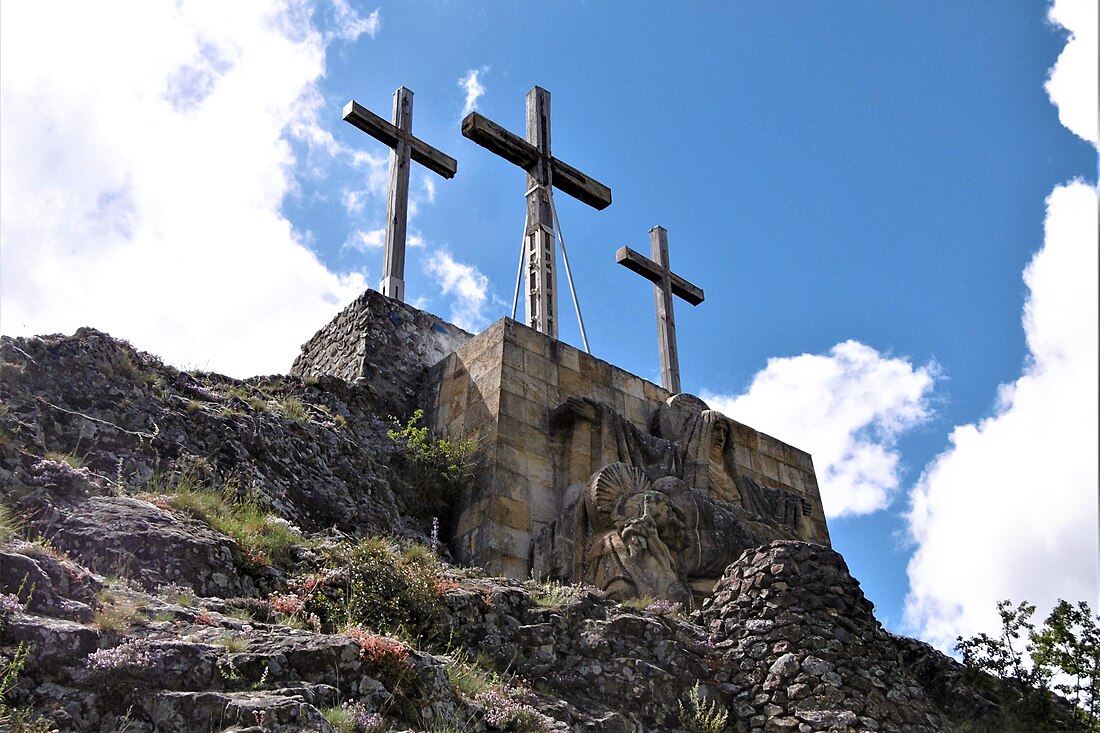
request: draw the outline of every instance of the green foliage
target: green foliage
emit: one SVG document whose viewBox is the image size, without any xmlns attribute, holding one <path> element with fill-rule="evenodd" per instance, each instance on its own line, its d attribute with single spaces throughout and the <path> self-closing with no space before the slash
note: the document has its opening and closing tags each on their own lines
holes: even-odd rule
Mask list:
<svg viewBox="0 0 1100 733">
<path fill-rule="evenodd" d="M 239 384 L 228 389 L 225 394 L 228 398 L 235 398 L 246 401 L 250 398 L 250 393 L 247 387 Z"/>
<path fill-rule="evenodd" d="M 111 367 L 111 371 L 118 376 L 128 377 L 132 378 L 137 376 L 140 371 L 138 364 L 133 355 L 128 351 L 122 351 L 112 360 Z"/>
<path fill-rule="evenodd" d="M 309 418 L 309 412 L 305 405 L 301 400 L 291 397 L 287 397 L 280 401 L 280 406 L 285 417 L 296 422 L 308 422 Z"/>
<path fill-rule="evenodd" d="M 267 565 L 287 555 L 291 547 L 305 542 L 300 532 L 286 521 L 273 514 L 257 492 L 242 492 L 230 482 L 219 489 L 205 485 L 194 473 L 185 471 L 165 483 L 158 476 L 149 487 L 155 493 L 164 494 L 166 503 L 173 508 L 187 513 L 202 521 L 215 530 L 235 540 L 248 560 L 258 565 Z"/>
<path fill-rule="evenodd" d="M 7 542 L 12 540 L 18 536 L 18 523 L 11 509 L 6 505 L 0 503 L 0 542 Z"/>
<path fill-rule="evenodd" d="M 565 584 L 551 580 L 535 581 L 531 593 L 531 598 L 536 606 L 547 608 L 560 609 L 573 604 L 577 599 L 582 587 L 574 585 Z"/>
<path fill-rule="evenodd" d="M 31 711 L 10 706 L 7 696 L 16 685 L 28 659 L 30 648 L 25 642 L 21 642 L 16 648 L 10 660 L 0 668 L 0 730 L 9 731 L 13 733 L 56 733 L 57 728 L 44 718 L 34 715 Z"/>
<path fill-rule="evenodd" d="M 51 461 L 68 464 L 71 468 L 79 470 L 84 467 L 84 459 L 74 452 L 70 453 L 64 453 L 57 451 L 47 451 L 45 455 L 46 459 Z"/>
<path fill-rule="evenodd" d="M 700 689 L 700 683 L 697 682 L 689 695 L 685 697 L 687 704 L 683 701 L 679 702 L 680 723 L 687 729 L 696 733 L 719 733 L 725 729 L 728 719 L 728 711 L 716 701 L 708 700 Z"/>
<path fill-rule="evenodd" d="M 214 641 L 215 644 L 224 648 L 233 653 L 239 653 L 245 651 L 248 647 L 250 642 L 247 638 L 236 635 L 228 635 Z"/>
<path fill-rule="evenodd" d="M 459 648 L 451 651 L 447 656 L 443 658 L 447 675 L 452 686 L 459 694 L 468 699 L 472 699 L 477 695 L 488 690 L 499 690 L 503 688 L 503 681 L 498 673 L 481 665 L 478 660 L 472 659 L 469 653 L 464 649 Z"/>
<path fill-rule="evenodd" d="M 438 478 L 445 493 L 452 491 L 472 474 L 472 458 L 475 443 L 471 440 L 458 442 L 435 437 L 428 427 L 421 425 L 424 415 L 422 409 L 417 409 L 403 427 L 395 419 L 395 427 L 387 432 L 388 437 L 398 446 L 408 464 L 429 477 Z"/>
<path fill-rule="evenodd" d="M 959 638 L 956 646 L 975 683 L 982 687 L 984 674 L 1006 681 L 1008 693 L 1002 701 L 1006 711 L 1006 723 L 1010 718 L 1014 730 L 1050 731 L 1064 730 L 1063 719 L 1058 714 L 1049 692 L 1050 686 L 1075 705 L 1074 730 L 1100 732 L 1100 698 L 1097 688 L 1100 677 L 1100 616 L 1094 616 L 1086 602 L 1080 602 L 1076 607 L 1061 599 L 1038 631 L 1030 620 L 1037 607 L 1024 601 L 1014 607 L 1009 599 L 997 603 L 1002 625 L 1000 637 L 994 638 L 982 633 L 968 639 Z"/>
<path fill-rule="evenodd" d="M 656 600 L 654 596 L 648 595 L 644 595 L 636 598 L 630 598 L 622 600 L 621 604 L 624 608 L 628 608 L 634 610 L 647 610 L 652 603 Z"/>
<path fill-rule="evenodd" d="M 1015 607 L 1007 599 L 997 604 L 1002 623 L 1001 635 L 994 639 L 983 632 L 965 641 L 960 636 L 955 648 L 963 655 L 963 662 L 967 667 L 979 669 L 1000 678 L 1014 680 L 1023 688 L 1031 688 L 1043 682 L 1039 668 L 1029 666 L 1024 659 L 1025 642 L 1021 642 L 1021 637 L 1034 632 L 1034 625 L 1029 621 L 1036 609 L 1035 605 L 1024 602 Z"/>
<path fill-rule="evenodd" d="M 435 634 L 441 611 L 440 577 L 442 569 L 434 554 L 417 545 L 400 546 L 383 538 L 374 537 L 362 540 L 351 548 L 337 552 L 331 561 L 336 567 L 327 574 L 324 591 L 311 594 L 306 603 L 306 611 L 317 614 L 323 625 L 331 629 L 357 625 L 395 635 L 429 638 Z"/>
<path fill-rule="evenodd" d="M 30 651 L 29 646 L 24 642 L 20 642 L 14 653 L 12 658 L 5 667 L 3 675 L 0 679 L 0 702 L 6 701 L 8 693 L 16 685 L 24 667 Z"/>
<path fill-rule="evenodd" d="M 328 707 L 321 710 L 322 715 L 333 728 L 339 733 L 356 733 L 357 727 L 354 715 L 346 707 L 338 706 Z"/>
<path fill-rule="evenodd" d="M 1053 689 L 1075 704 L 1084 714 L 1082 721 L 1085 730 L 1100 731 L 1100 689 L 1100 616 L 1094 616 L 1086 602 L 1079 602 L 1076 606 L 1060 599 L 1039 632 L 1031 634 L 1031 655 L 1037 667 L 1056 671 L 1061 674 L 1054 677 Z"/>
</svg>

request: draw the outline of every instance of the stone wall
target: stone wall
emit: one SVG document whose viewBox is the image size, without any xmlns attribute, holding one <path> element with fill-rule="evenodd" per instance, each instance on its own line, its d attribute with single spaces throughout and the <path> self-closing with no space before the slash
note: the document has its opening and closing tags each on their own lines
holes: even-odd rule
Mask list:
<svg viewBox="0 0 1100 733">
<path fill-rule="evenodd" d="M 640 430 L 649 434 L 657 411 L 671 395 L 667 390 L 505 317 L 434 366 L 427 382 L 435 392 L 424 399 L 432 406 L 431 425 L 453 438 L 475 438 L 484 468 L 476 490 L 466 499 L 455 530 L 455 550 L 462 561 L 483 565 L 490 572 L 524 579 L 531 572 L 530 548 L 539 531 L 560 517 L 566 492 L 606 464 L 615 447 L 597 444 L 609 436 L 588 438 L 585 425 L 558 425 L 553 418 L 555 409 L 574 396 L 605 404 Z M 793 490 L 806 498 L 817 541 L 830 542 L 810 455 L 736 422 L 732 435 L 739 467 L 746 476 L 768 486 Z"/>
<path fill-rule="evenodd" d="M 430 314 L 368 289 L 304 344 L 290 371 L 291 375 L 309 378 L 331 375 L 349 382 L 363 381 L 381 396 L 412 408 L 425 370 L 471 338 L 469 333 Z"/>
</svg>

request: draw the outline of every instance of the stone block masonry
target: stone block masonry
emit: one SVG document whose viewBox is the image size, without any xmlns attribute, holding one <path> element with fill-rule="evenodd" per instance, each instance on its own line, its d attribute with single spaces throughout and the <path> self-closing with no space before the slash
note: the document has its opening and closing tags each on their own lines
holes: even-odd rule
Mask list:
<svg viewBox="0 0 1100 733">
<path fill-rule="evenodd" d="M 658 386 L 505 317 L 438 362 L 430 371 L 424 401 L 430 406 L 429 421 L 435 429 L 453 439 L 475 439 L 484 470 L 477 485 L 465 499 L 456 527 L 454 550 L 461 561 L 483 566 L 490 573 L 525 579 L 532 570 L 531 547 L 540 530 L 560 517 L 566 492 L 606 464 L 610 447 L 575 438 L 574 429 L 553 424 L 551 414 L 570 397 L 586 398 L 606 405 L 645 433 L 651 432 L 656 413 L 672 394 Z M 793 490 L 804 498 L 818 540 L 828 544 L 828 533 L 810 455 L 735 421 L 732 437 L 740 470 L 748 477 L 770 487 Z"/>
<path fill-rule="evenodd" d="M 470 334 L 437 317 L 368 289 L 303 345 L 289 373 L 306 379 L 328 375 L 363 384 L 393 405 L 396 411 L 407 413 L 414 409 L 427 367 L 431 366 L 472 338 Z"/>
</svg>

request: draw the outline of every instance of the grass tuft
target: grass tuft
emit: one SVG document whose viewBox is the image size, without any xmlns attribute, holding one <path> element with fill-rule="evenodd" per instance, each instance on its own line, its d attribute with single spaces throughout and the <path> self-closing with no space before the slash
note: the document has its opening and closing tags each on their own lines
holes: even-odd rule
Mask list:
<svg viewBox="0 0 1100 733">
<path fill-rule="evenodd" d="M 184 473 L 166 484 L 156 481 L 150 486 L 154 493 L 163 494 L 168 505 L 176 510 L 187 513 L 237 542 L 248 559 L 258 565 L 267 565 L 287 555 L 291 547 L 304 542 L 301 532 L 288 522 L 270 512 L 254 494 L 242 497 L 231 483 L 218 490 L 204 485 L 190 474 Z"/>
</svg>

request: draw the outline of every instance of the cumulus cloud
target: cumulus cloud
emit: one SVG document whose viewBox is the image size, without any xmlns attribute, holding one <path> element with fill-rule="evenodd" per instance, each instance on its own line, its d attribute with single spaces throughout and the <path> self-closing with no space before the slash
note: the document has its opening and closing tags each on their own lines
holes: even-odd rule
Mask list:
<svg viewBox="0 0 1100 733">
<path fill-rule="evenodd" d="M 431 253 L 426 261 L 425 269 L 436 279 L 444 295 L 449 295 L 453 297 L 449 320 L 466 331 L 477 332 L 487 324 L 484 309 L 489 296 L 488 278 L 473 266 L 458 262 L 446 250 L 438 250 Z"/>
<path fill-rule="evenodd" d="M 1059 599 L 1097 601 L 1097 502 L 1098 386 L 1097 190 L 1080 182 L 1056 188 L 1047 201 L 1045 243 L 1023 274 L 1029 293 L 1023 319 L 1031 359 L 1021 378 L 1001 389 L 997 413 L 981 422 L 957 427 L 950 436 L 951 446 L 926 468 L 915 489 L 908 524 L 919 546 L 908 566 L 910 589 L 906 602 L 907 619 L 925 638 L 947 648 L 958 636 L 999 629 L 995 605 L 1000 599 L 1028 600 L 1047 610 Z"/>
<path fill-rule="evenodd" d="M 465 116 L 475 109 L 479 98 L 485 93 L 485 89 L 480 80 L 480 76 L 488 71 L 488 67 L 483 67 L 479 69 L 471 69 L 460 79 L 458 83 L 465 91 L 466 96 L 462 115 Z"/>
<path fill-rule="evenodd" d="M 931 417 L 930 397 L 937 373 L 935 363 L 916 368 L 905 359 L 889 357 L 864 344 L 851 340 L 834 346 L 829 353 L 769 359 L 766 368 L 754 376 L 748 391 L 739 397 L 724 396 L 704 391 L 702 397 L 714 408 L 735 419 L 813 454 L 825 512 L 828 517 L 870 513 L 885 508 L 898 487 L 901 467 L 896 443 L 901 434 Z"/>
<path fill-rule="evenodd" d="M 365 287 L 361 274 L 329 272 L 307 247 L 308 237 L 296 231 L 280 210 L 285 195 L 294 188 L 295 158 L 288 140 L 296 137 L 325 154 L 334 144 L 316 120 L 322 100 L 315 86 L 323 74 L 327 37 L 311 23 L 312 3 L 150 3 L 138 1 L 102 4 L 65 3 L 66 23 L 58 24 L 55 3 L 6 3 L 0 39 L 2 125 L 0 129 L 0 205 L 2 330 L 10 335 L 66 331 L 92 324 L 183 365 L 201 365 L 237 375 L 286 370 L 302 342 Z M 377 30 L 377 13 L 363 20 L 341 1 L 330 6 L 345 22 L 336 36 L 348 39 Z"/>
<path fill-rule="evenodd" d="M 1052 101 L 1059 108 L 1059 118 L 1062 124 L 1077 135 L 1095 146 L 1098 141 L 1098 72 L 1097 68 L 1098 46 L 1098 3 L 1094 0 L 1055 0 L 1049 13 L 1049 21 L 1066 29 L 1072 34 L 1049 75 L 1045 88 Z"/>
<path fill-rule="evenodd" d="M 1003 599 L 1033 601 L 1044 615 L 1059 598 L 1098 602 L 1098 465 L 1098 363 L 1098 202 L 1098 189 L 1078 180 L 1055 188 L 1046 201 L 1044 243 L 1023 273 L 1029 293 L 1022 318 L 1030 359 L 1018 380 L 1000 387 L 995 414 L 977 423 L 957 427 L 950 436 L 951 445 L 926 468 L 913 492 L 908 524 L 918 547 L 908 566 L 910 591 L 906 599 L 906 620 L 925 638 L 948 649 L 957 637 L 1000 628 L 994 604 Z M 1097 6 L 1089 0 L 1056 0 L 1049 17 L 1073 33 L 1050 75 L 1046 89 L 1065 127 L 1097 146 L 1096 93 Z"/>
</svg>

